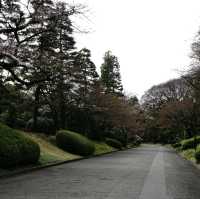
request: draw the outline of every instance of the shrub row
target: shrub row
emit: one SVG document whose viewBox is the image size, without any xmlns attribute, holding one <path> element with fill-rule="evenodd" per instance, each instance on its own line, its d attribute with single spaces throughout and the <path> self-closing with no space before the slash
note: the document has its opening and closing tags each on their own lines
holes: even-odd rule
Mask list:
<svg viewBox="0 0 200 199">
<path fill-rule="evenodd" d="M 40 156 L 40 150 L 39 145 L 30 139 L 25 137 L 17 131 L 7 126 L 0 123 L 0 167 L 3 168 L 7 168 L 28 164 L 32 164 L 37 162 Z"/>
<path fill-rule="evenodd" d="M 74 154 L 77 154 L 83 156 L 88 156 L 94 153 L 95 149 L 94 143 L 85 137 L 77 133 L 72 132 L 67 130 L 60 130 L 56 135 L 56 142 L 58 146 L 59 147 L 64 150 Z"/>
<path fill-rule="evenodd" d="M 122 149 L 122 143 L 117 140 L 109 138 L 106 138 L 106 144 L 108 144 L 108 145 L 118 149 Z"/>
</svg>

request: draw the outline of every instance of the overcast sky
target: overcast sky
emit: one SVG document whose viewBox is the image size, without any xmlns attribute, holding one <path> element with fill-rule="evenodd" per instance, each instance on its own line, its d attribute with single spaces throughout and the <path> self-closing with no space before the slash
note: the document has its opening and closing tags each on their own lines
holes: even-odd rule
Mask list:
<svg viewBox="0 0 200 199">
<path fill-rule="evenodd" d="M 179 71 L 183 70 L 189 65 L 190 45 L 200 26 L 200 0 L 74 0 L 75 3 L 79 2 L 87 5 L 90 11 L 86 14 L 89 19 L 83 18 L 78 20 L 79 25 L 83 28 L 87 27 L 91 32 L 88 34 L 80 34 L 76 35 L 76 39 L 78 48 L 86 47 L 90 49 L 92 53 L 92 59 L 99 70 L 102 60 L 105 51 L 110 50 L 119 58 L 121 69 L 122 81 L 126 92 L 136 94 L 140 97 L 147 89 L 154 85 L 179 76 Z"/>
</svg>

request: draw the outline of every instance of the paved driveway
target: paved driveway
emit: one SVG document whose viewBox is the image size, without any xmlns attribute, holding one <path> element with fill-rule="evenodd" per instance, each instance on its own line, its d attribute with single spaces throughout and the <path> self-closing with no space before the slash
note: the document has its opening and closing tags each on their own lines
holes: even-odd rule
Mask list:
<svg viewBox="0 0 200 199">
<path fill-rule="evenodd" d="M 0 199 L 84 199 L 200 199 L 200 171 L 191 165 L 191 163 L 181 158 L 172 150 L 156 145 L 145 145 L 139 148 L 115 153 L 99 157 L 53 167 L 11 178 L 0 180 Z"/>
</svg>

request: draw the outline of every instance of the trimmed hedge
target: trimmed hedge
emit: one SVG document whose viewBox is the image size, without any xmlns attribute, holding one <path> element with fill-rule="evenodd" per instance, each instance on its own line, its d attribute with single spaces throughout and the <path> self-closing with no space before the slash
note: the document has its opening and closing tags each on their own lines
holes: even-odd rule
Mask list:
<svg viewBox="0 0 200 199">
<path fill-rule="evenodd" d="M 122 149 L 122 143 L 119 141 L 114 139 L 108 138 L 106 138 L 106 144 L 108 144 L 108 145 L 118 149 Z"/>
<path fill-rule="evenodd" d="M 26 127 L 27 130 L 30 131 L 38 132 L 43 133 L 50 135 L 55 134 L 56 131 L 55 126 L 53 120 L 45 117 L 38 117 L 37 120 L 37 126 L 34 130 L 33 123 L 33 119 L 31 119 L 27 122 Z"/>
<path fill-rule="evenodd" d="M 199 144 L 195 153 L 195 156 L 197 163 L 200 163 L 200 146 Z"/>
<path fill-rule="evenodd" d="M 182 147 L 182 150 L 191 149 L 191 148 L 195 148 L 195 139 L 194 138 L 190 138 L 190 139 L 183 140 L 181 143 Z M 200 144 L 200 136 L 197 136 L 196 139 L 196 144 Z"/>
<path fill-rule="evenodd" d="M 77 133 L 66 130 L 60 130 L 56 135 L 56 140 L 57 146 L 64 150 L 69 152 L 75 154 L 83 156 L 88 156 L 93 154 L 95 150 L 95 148 L 94 143 L 87 138 L 82 135 L 81 135 Z"/>
<path fill-rule="evenodd" d="M 8 168 L 15 167 L 20 165 L 33 164 L 37 162 L 40 156 L 40 149 L 39 145 L 30 139 L 23 136 L 20 132 L 0 123 L 0 167 L 3 168 Z"/>
</svg>

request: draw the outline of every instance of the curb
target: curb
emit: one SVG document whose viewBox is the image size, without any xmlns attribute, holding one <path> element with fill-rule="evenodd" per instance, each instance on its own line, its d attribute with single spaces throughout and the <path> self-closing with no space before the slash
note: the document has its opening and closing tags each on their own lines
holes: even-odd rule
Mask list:
<svg viewBox="0 0 200 199">
<path fill-rule="evenodd" d="M 10 172 L 6 174 L 0 175 L 0 179 L 3 179 L 12 177 L 17 176 L 23 174 L 30 173 L 35 171 L 40 170 L 51 167 L 60 165 L 69 163 L 83 160 L 88 159 L 89 159 L 102 156 L 105 155 L 114 153 L 122 151 L 125 151 L 131 149 L 135 149 L 133 148 L 128 148 L 124 149 L 113 151 L 108 152 L 100 154 L 93 155 L 91 156 L 83 157 L 75 159 L 62 161 L 51 163 L 44 165 L 39 166 L 35 166 L 28 168 L 22 169 L 24 170 Z"/>
</svg>

